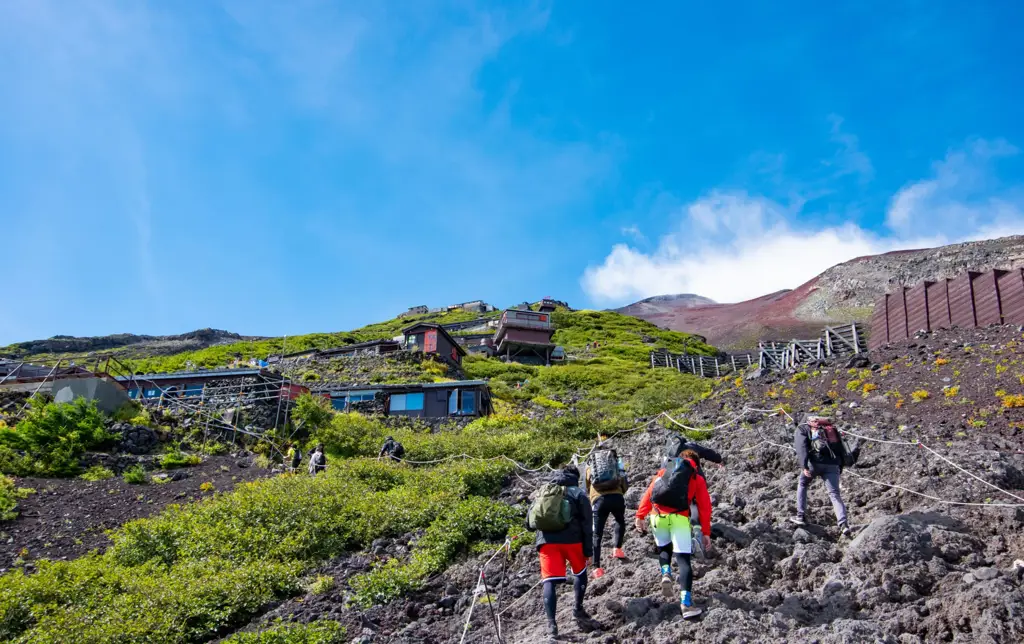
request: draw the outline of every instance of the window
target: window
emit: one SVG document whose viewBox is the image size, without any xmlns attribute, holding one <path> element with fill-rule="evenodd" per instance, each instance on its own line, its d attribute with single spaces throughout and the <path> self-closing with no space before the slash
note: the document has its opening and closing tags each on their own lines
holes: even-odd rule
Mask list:
<svg viewBox="0 0 1024 644">
<path fill-rule="evenodd" d="M 340 397 L 332 397 L 331 400 L 332 408 L 338 411 L 345 411 L 347 405 L 347 401 L 346 397 L 342 396 Z"/>
<path fill-rule="evenodd" d="M 139 393 L 139 389 L 135 388 L 132 388 L 127 390 L 127 393 L 130 399 L 135 399 L 138 397 Z"/>
<path fill-rule="evenodd" d="M 156 398 L 160 397 L 161 393 L 159 388 L 148 388 L 143 390 L 143 394 L 144 398 Z"/>
<path fill-rule="evenodd" d="M 184 395 L 187 397 L 198 397 L 202 396 L 204 385 L 200 383 L 201 384 L 185 384 Z"/>
<path fill-rule="evenodd" d="M 424 393 L 410 393 L 406 395 L 406 408 L 410 411 L 420 411 L 424 409 Z"/>
<path fill-rule="evenodd" d="M 458 412 L 458 404 L 459 390 L 455 389 L 450 392 L 448 404 L 448 415 L 456 415 Z"/>
<path fill-rule="evenodd" d="M 424 393 L 408 393 L 406 394 L 392 394 L 390 401 L 390 411 L 421 411 L 424 407 Z"/>
<path fill-rule="evenodd" d="M 475 414 L 476 408 L 475 402 L 476 398 L 474 391 L 461 391 L 461 398 L 460 413 L 463 415 L 470 415 Z"/>
</svg>

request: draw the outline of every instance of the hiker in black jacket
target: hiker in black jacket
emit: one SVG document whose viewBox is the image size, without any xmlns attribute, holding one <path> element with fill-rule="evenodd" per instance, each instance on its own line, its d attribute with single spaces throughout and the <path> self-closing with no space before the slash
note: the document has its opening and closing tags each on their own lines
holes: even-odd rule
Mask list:
<svg viewBox="0 0 1024 644">
<path fill-rule="evenodd" d="M 394 440 L 392 436 L 388 436 L 385 441 L 379 453 L 378 458 L 385 457 L 385 456 L 396 461 L 400 461 L 402 456 L 404 456 L 404 447 L 398 442 Z"/>
<path fill-rule="evenodd" d="M 574 614 L 578 627 L 586 633 L 601 628 L 586 612 L 583 605 L 588 579 L 587 569 L 593 555 L 593 518 L 591 506 L 586 495 L 579 486 L 579 470 L 571 464 L 555 474 L 550 485 L 544 486 L 526 518 L 526 529 L 536 530 L 536 544 L 539 554 L 544 602 L 551 638 L 557 638 L 558 630 L 555 617 L 557 597 L 555 587 L 566 580 L 567 569 L 573 576 L 575 604 Z M 547 491 L 558 492 L 558 485 L 564 489 L 564 498 L 569 502 L 570 518 L 564 528 L 557 531 L 538 530 L 533 524 L 534 508 L 543 502 Z"/>
<path fill-rule="evenodd" d="M 840 477 L 846 455 L 846 449 L 837 430 L 828 417 L 808 416 L 805 423 L 799 425 L 794 432 L 794 446 L 800 471 L 797 490 L 797 514 L 791 521 L 798 525 L 804 525 L 807 502 L 807 488 L 814 478 L 820 477 L 823 481 L 830 498 L 842 535 L 849 535 L 847 511 L 840 493 Z"/>
</svg>

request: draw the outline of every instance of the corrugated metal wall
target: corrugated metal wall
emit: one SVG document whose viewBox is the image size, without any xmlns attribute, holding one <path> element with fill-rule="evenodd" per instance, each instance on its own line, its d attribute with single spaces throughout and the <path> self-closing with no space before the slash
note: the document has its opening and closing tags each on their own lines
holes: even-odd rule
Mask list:
<svg viewBox="0 0 1024 644">
<path fill-rule="evenodd" d="M 905 339 L 920 330 L 933 330 L 952 326 L 971 327 L 1005 323 L 1024 324 L 1024 269 L 981 272 L 969 271 L 952 279 L 925 282 L 912 287 L 905 287 L 885 296 L 878 301 L 873 312 L 869 348 L 874 349 L 889 343 Z"/>
</svg>

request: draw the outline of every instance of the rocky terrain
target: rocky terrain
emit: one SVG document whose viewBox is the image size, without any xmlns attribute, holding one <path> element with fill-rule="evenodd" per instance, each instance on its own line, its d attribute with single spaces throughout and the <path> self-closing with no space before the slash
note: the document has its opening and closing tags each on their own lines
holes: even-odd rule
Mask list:
<svg viewBox="0 0 1024 644">
<path fill-rule="evenodd" d="M 228 331 L 206 328 L 182 334 L 165 336 L 136 335 L 128 333 L 91 337 L 81 337 L 58 335 L 49 339 L 21 342 L 0 349 L 0 356 L 15 358 L 23 356 L 43 354 L 85 354 L 98 351 L 123 350 L 118 352 L 120 357 L 129 358 L 139 356 L 170 355 L 181 352 L 197 350 L 220 344 L 224 344 L 246 340 L 262 339 L 254 336 L 243 336 Z"/>
<path fill-rule="evenodd" d="M 590 580 L 586 607 L 605 627 L 597 633 L 579 633 L 571 619 L 571 591 L 565 586 L 558 608 L 563 642 L 618 642 L 1016 642 L 1024 638 L 1024 400 L 1024 338 L 1018 326 L 987 329 L 944 331 L 887 348 L 854 363 L 822 363 L 788 374 L 770 374 L 749 380 L 722 379 L 687 421 L 708 436 L 704 441 L 727 456 L 725 468 L 706 467 L 714 506 L 712 551 L 696 559 L 695 597 L 706 612 L 697 620 L 683 621 L 677 605 L 660 598 L 657 562 L 650 538 L 628 530 L 624 562 L 606 562 L 606 576 Z M 423 590 L 383 607 L 357 612 L 345 609 L 343 592 L 296 598 L 265 617 L 309 622 L 326 614 L 345 623 L 361 642 L 452 642 L 460 639 L 481 565 L 491 557 L 492 549 L 433 578 Z M 808 527 L 792 526 L 797 469 L 792 450 L 793 419 L 809 411 L 833 415 L 851 443 L 864 436 L 860 461 L 843 475 L 843 491 L 854 529 L 852 538 L 841 538 L 821 483 L 811 487 Z M 527 545 L 505 563 L 499 557 L 486 570 L 491 592 L 500 595 L 502 640 L 508 644 L 546 641 L 535 549 Z M 655 472 L 666 436 L 679 428 L 663 420 L 665 427 L 625 434 L 610 441 L 627 459 L 634 483 L 626 504 L 635 509 L 646 483 Z M 381 558 L 406 556 L 415 533 L 401 538 L 376 542 L 370 551 L 330 562 L 320 571 L 342 581 Z M 511 478 L 501 497 L 520 505 L 548 475 L 523 473 Z M 466 642 L 498 642 L 488 606 L 477 604 Z"/>
<path fill-rule="evenodd" d="M 792 290 L 774 293 L 740 303 L 693 306 L 694 296 L 683 296 L 679 303 L 661 298 L 654 306 L 645 300 L 618 310 L 668 328 L 703 335 L 711 343 L 724 348 L 747 348 L 755 346 L 758 340 L 815 337 L 824 324 L 866 321 L 877 299 L 896 286 L 916 284 L 926 279 L 951 278 L 968 269 L 982 271 L 1024 266 L 1024 235 L 998 239 L 964 243 L 932 249 L 900 251 L 854 259 L 833 267 L 806 283 Z"/>
</svg>

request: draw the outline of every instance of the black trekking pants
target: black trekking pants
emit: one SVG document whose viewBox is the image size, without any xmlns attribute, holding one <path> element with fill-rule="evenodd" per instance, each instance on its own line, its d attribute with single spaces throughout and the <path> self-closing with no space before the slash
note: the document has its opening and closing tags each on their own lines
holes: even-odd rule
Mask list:
<svg viewBox="0 0 1024 644">
<path fill-rule="evenodd" d="M 613 547 L 618 548 L 622 546 L 625 533 L 625 502 L 623 494 L 610 494 L 599 497 L 593 504 L 594 515 L 593 545 L 593 564 L 595 568 L 600 567 L 601 555 L 601 544 L 604 531 L 609 515 L 613 515 L 616 522 L 613 534 Z"/>
</svg>

